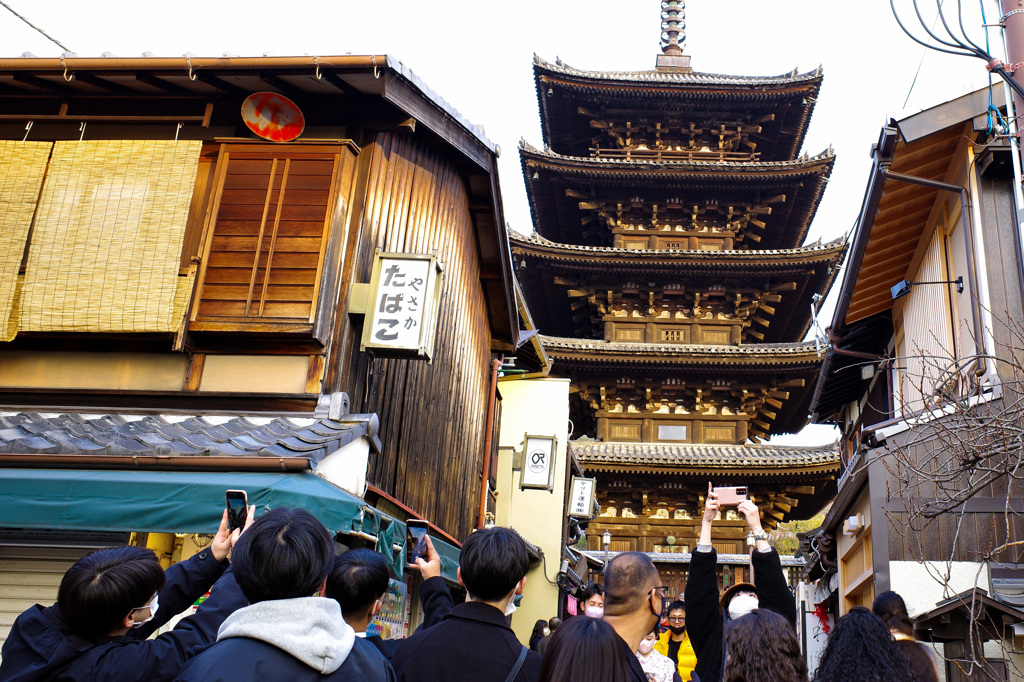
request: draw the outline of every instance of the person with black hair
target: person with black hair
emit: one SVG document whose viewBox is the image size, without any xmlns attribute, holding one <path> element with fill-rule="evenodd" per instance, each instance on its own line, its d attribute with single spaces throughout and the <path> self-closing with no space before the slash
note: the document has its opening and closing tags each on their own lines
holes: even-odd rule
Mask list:
<svg viewBox="0 0 1024 682">
<path fill-rule="evenodd" d="M 837 621 L 829 636 L 825 649 L 822 654 L 814 678 L 814 682 L 846 682 L 853 680 L 868 682 L 906 682 L 910 676 L 909 662 L 892 638 L 884 622 L 880 618 L 864 607 L 853 608 Z"/>
<path fill-rule="evenodd" d="M 683 682 L 689 682 L 692 672 L 696 665 L 696 656 L 685 627 L 685 602 L 676 600 L 669 604 L 667 611 L 667 629 L 660 634 L 655 645 L 655 650 L 670 659 L 676 667 L 678 674 Z"/>
<path fill-rule="evenodd" d="M 726 647 L 729 653 L 724 672 L 724 682 L 807 682 L 807 667 L 795 631 L 785 618 L 766 608 L 756 610 L 731 622 L 726 631 Z"/>
<path fill-rule="evenodd" d="M 717 682 L 722 679 L 726 650 L 724 630 L 728 621 L 737 619 L 757 608 L 768 608 L 783 616 L 795 631 L 796 617 L 795 601 L 789 588 L 779 555 L 769 543 L 760 521 L 760 513 L 757 505 L 748 499 L 738 504 L 737 511 L 747 523 L 755 543 L 755 549 L 751 554 L 751 568 L 754 574 L 754 583 L 737 583 L 729 587 L 719 600 L 717 561 L 717 553 L 712 545 L 711 534 L 713 522 L 720 510 L 716 494 L 709 483 L 698 544 L 692 554 L 684 593 L 687 610 L 686 629 L 698 660 L 693 675 L 706 682 Z"/>
<path fill-rule="evenodd" d="M 507 623 L 506 613 L 512 613 L 514 596 L 522 593 L 529 564 L 526 544 L 514 529 L 492 527 L 472 533 L 462 544 L 457 580 L 467 589 L 467 601 L 454 607 L 444 620 L 434 626 L 420 629 L 400 645 L 394 656 L 399 681 L 426 680 L 433 682 L 462 681 L 485 682 L 502 682 L 508 679 L 520 682 L 537 682 L 542 657 L 521 644 Z"/>
<path fill-rule="evenodd" d="M 600 584 L 594 583 L 590 583 L 584 590 L 580 597 L 580 603 L 583 607 L 583 613 L 590 617 L 599 618 L 603 617 L 604 610 L 605 592 L 604 587 Z"/>
<path fill-rule="evenodd" d="M 387 659 L 391 660 L 402 639 L 384 640 L 379 634 L 366 636 L 366 630 L 383 605 L 382 599 L 388 587 L 390 578 L 387 562 L 383 555 L 370 549 L 353 549 L 336 556 L 333 568 L 327 580 L 325 595 L 339 602 L 344 620 L 353 628 L 357 637 L 363 637 L 377 648 Z M 427 548 L 426 559 L 420 558 L 408 567 L 420 572 L 424 580 L 418 591 L 424 617 L 421 628 L 429 627 L 438 622 L 454 607 L 454 602 L 441 574 L 441 560 L 428 535 L 426 541 Z"/>
<path fill-rule="evenodd" d="M 554 632 L 558 630 L 561 625 L 562 621 L 559 617 L 551 617 L 547 623 L 548 634 L 543 637 L 537 644 L 536 651 L 543 656 L 552 639 Z"/>
<path fill-rule="evenodd" d="M 660 621 L 667 603 L 666 592 L 668 588 L 662 585 L 657 568 L 646 554 L 635 552 L 622 552 L 610 560 L 605 567 L 605 593 L 604 620 L 611 625 L 620 638 L 620 645 L 625 649 L 632 679 L 636 682 L 647 682 L 647 676 L 635 654 L 644 638 Z M 577 620 L 592 620 L 574 618 L 570 622 Z"/>
<path fill-rule="evenodd" d="M 38 604 L 18 616 L 3 646 L 0 679 L 9 682 L 110 680 L 171 681 L 189 659 L 216 640 L 218 628 L 231 613 L 247 603 L 228 568 L 227 555 L 242 533 L 237 529 L 229 533 L 226 510 L 212 544 L 189 559 L 163 570 L 153 550 L 132 546 L 98 549 L 79 560 L 65 574 L 59 587 L 57 604 L 46 608 Z M 153 639 L 148 639 L 155 631 L 212 589 L 211 594 L 193 615 L 180 621 L 174 629 Z M 255 508 L 249 508 L 250 520 Z"/>
<path fill-rule="evenodd" d="M 334 564 L 334 550 L 332 536 L 316 517 L 302 509 L 275 508 L 256 521 L 235 546 L 233 559 L 236 581 L 251 605 L 238 610 L 224 621 L 215 644 L 191 660 L 176 679 L 183 682 L 278 681 L 296 682 L 357 679 L 372 682 L 392 682 L 395 676 L 390 664 L 373 645 L 355 636 L 353 629 L 344 621 L 338 601 L 317 596 L 324 592 L 328 575 Z"/>
<path fill-rule="evenodd" d="M 578 682 L 582 681 L 619 682 L 631 682 L 632 678 L 629 659 L 636 660 L 622 644 L 621 639 L 610 625 L 598 618 L 573 618 L 565 622 L 552 637 L 551 644 L 543 658 L 540 674 L 540 682 Z"/>
<path fill-rule="evenodd" d="M 534 651 L 537 651 L 537 643 L 551 632 L 548 626 L 548 622 L 542 619 L 538 619 L 536 622 L 530 637 L 529 644 L 529 648 Z"/>
<path fill-rule="evenodd" d="M 892 591 L 886 591 L 875 597 L 871 611 L 885 622 L 898 646 L 907 658 L 910 664 L 911 682 L 939 682 L 939 670 L 936 651 L 915 639 L 914 634 L 914 627 L 907 610 L 906 604 L 900 595 Z"/>
</svg>

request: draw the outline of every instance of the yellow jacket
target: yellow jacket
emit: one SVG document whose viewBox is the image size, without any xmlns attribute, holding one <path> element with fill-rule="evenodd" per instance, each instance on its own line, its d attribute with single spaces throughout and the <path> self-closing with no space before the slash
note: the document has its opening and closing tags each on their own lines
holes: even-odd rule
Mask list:
<svg viewBox="0 0 1024 682">
<path fill-rule="evenodd" d="M 690 642 L 688 635 L 680 642 L 678 654 L 678 670 L 680 677 L 684 682 L 688 682 L 696 665 L 696 655 Z M 669 657 L 669 639 L 672 633 L 667 630 L 660 635 L 655 645 L 655 650 L 664 655 Z"/>
</svg>

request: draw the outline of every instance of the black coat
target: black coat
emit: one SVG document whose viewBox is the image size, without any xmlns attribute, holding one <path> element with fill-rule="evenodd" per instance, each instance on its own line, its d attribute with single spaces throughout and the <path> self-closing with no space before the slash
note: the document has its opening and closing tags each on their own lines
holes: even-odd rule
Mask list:
<svg viewBox="0 0 1024 682">
<path fill-rule="evenodd" d="M 701 680 L 716 682 L 722 679 L 724 668 L 724 624 L 727 616 L 723 617 L 718 588 L 716 550 L 692 552 L 685 589 L 686 619 L 686 628 L 697 657 L 696 672 Z M 751 564 L 754 574 L 754 584 L 757 589 L 759 608 L 767 608 L 784 616 L 795 629 L 796 617 L 795 601 L 789 589 L 778 553 L 772 548 L 769 552 L 753 551 L 751 558 Z"/>
<path fill-rule="evenodd" d="M 524 647 L 507 624 L 504 614 L 495 607 L 479 602 L 466 602 L 455 606 L 441 622 L 429 628 L 422 628 L 400 645 L 393 659 L 399 682 L 425 681 L 438 682 L 504 682 Z M 529 651 L 515 682 L 536 682 L 539 678 L 541 656 L 535 652 Z"/>
<path fill-rule="evenodd" d="M 19 615 L 3 647 L 0 680 L 7 682 L 32 682 L 46 680 L 55 682 L 110 681 L 124 682 L 173 680 L 188 659 L 216 640 L 218 628 L 227 616 L 247 603 L 230 572 L 225 573 L 224 565 L 216 561 L 209 550 L 203 550 L 191 558 L 166 569 L 166 585 L 159 592 L 159 609 L 154 619 L 123 636 L 87 640 L 72 633 L 56 605 L 47 608 L 37 605 Z M 145 639 L 176 615 L 184 611 L 209 590 L 216 580 L 212 594 L 200 607 L 196 614 L 179 622 L 174 629 L 151 640 Z"/>
<path fill-rule="evenodd" d="M 341 667 L 329 674 L 323 675 L 282 649 L 263 641 L 244 637 L 237 637 L 222 640 L 193 660 L 177 678 L 178 682 L 269 682 L 279 680 L 283 682 L 320 682 L 349 680 L 364 682 L 394 682 L 395 676 L 391 665 L 373 645 L 358 637 Z"/>
</svg>

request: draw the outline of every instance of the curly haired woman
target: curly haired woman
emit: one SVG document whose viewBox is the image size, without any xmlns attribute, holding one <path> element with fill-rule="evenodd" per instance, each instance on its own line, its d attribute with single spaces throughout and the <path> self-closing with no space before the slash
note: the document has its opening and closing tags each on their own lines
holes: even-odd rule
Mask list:
<svg viewBox="0 0 1024 682">
<path fill-rule="evenodd" d="M 814 678 L 814 682 L 847 682 L 854 679 L 863 682 L 907 682 L 910 678 L 910 670 L 907 658 L 897 646 L 884 622 L 880 618 L 864 607 L 855 607 L 837 621 L 822 655 Z"/>
<path fill-rule="evenodd" d="M 768 609 L 758 609 L 730 623 L 725 636 L 728 658 L 724 671 L 724 682 L 807 682 L 807 667 L 794 631 L 786 618 Z"/>
</svg>

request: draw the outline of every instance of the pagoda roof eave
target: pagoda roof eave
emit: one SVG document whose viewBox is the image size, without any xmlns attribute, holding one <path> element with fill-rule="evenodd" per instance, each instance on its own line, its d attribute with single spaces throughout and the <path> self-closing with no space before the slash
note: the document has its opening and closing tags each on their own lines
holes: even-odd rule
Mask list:
<svg viewBox="0 0 1024 682">
<path fill-rule="evenodd" d="M 611 342 L 602 340 L 541 336 L 541 342 L 547 352 L 556 362 L 560 359 L 597 365 L 621 362 L 633 365 L 705 366 L 710 365 L 746 365 L 767 370 L 800 367 L 810 370 L 820 365 L 821 361 L 815 342 L 730 345 L 667 344 Z"/>
<path fill-rule="evenodd" d="M 712 269 L 734 271 L 740 268 L 760 272 L 774 269 L 818 263 L 835 264 L 840 261 L 846 249 L 848 239 L 845 235 L 831 242 L 788 249 L 758 250 L 640 250 L 621 248 L 559 244 L 535 233 L 529 236 L 510 231 L 510 241 L 513 252 L 564 264 L 592 264 L 624 270 L 662 265 L 676 270 L 689 269 Z"/>
<path fill-rule="evenodd" d="M 607 442 L 583 437 L 572 441 L 571 446 L 581 464 L 595 466 L 615 465 L 639 468 L 657 467 L 675 470 L 679 473 L 702 473 L 709 470 L 740 470 L 756 472 L 760 475 L 782 475 L 806 468 L 812 473 L 839 471 L 839 455 L 837 444 L 817 446 L 785 446 L 768 444 L 745 444 L 741 445 Z"/>
<path fill-rule="evenodd" d="M 753 86 L 765 87 L 788 88 L 798 84 L 806 84 L 819 87 L 823 76 L 823 69 L 820 65 L 815 70 L 799 74 L 796 69 L 788 73 L 775 76 L 743 76 L 707 73 L 683 69 L 662 69 L 631 71 L 592 71 L 577 69 L 561 62 L 553 64 L 534 54 L 534 73 L 545 72 L 575 79 L 581 84 L 634 86 L 638 84 L 667 85 L 679 85 L 722 88 L 735 88 L 738 94 L 747 94 Z"/>
</svg>

